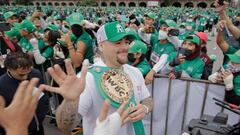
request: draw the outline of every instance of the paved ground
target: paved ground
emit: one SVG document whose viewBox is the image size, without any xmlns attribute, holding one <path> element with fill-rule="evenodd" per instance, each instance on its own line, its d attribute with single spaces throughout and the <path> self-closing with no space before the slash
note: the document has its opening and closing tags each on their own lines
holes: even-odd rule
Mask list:
<svg viewBox="0 0 240 135">
<path fill-rule="evenodd" d="M 207 47 L 208 52 L 209 56 L 212 54 L 216 55 L 217 57 L 217 61 L 214 63 L 213 72 L 220 68 L 221 64 L 222 66 L 223 58 L 223 54 L 222 52 L 216 43 L 216 32 L 214 37 L 210 36 L 210 33 L 208 37 L 212 40 L 208 42 Z"/>
<path fill-rule="evenodd" d="M 64 134 L 60 132 L 58 128 L 53 124 L 50 124 L 50 121 L 51 119 L 47 117 L 46 119 L 45 117 L 44 125 L 45 135 L 64 135 Z"/>
</svg>

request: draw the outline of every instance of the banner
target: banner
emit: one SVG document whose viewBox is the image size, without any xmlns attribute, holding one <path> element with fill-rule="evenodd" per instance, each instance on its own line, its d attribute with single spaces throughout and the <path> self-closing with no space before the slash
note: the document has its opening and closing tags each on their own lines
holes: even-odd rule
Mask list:
<svg viewBox="0 0 240 135">
<path fill-rule="evenodd" d="M 147 7 L 155 7 L 159 6 L 159 2 L 157 1 L 148 1 L 147 3 Z"/>
</svg>

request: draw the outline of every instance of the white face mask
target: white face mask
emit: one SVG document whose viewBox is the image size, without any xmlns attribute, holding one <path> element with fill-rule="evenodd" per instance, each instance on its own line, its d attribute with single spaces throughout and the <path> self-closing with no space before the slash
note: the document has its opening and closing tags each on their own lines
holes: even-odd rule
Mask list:
<svg viewBox="0 0 240 135">
<path fill-rule="evenodd" d="M 179 28 L 179 33 L 180 35 L 186 32 L 186 29 L 182 28 Z"/>
<path fill-rule="evenodd" d="M 191 19 L 187 19 L 187 22 L 193 22 L 193 20 Z"/>
<path fill-rule="evenodd" d="M 161 40 L 167 39 L 168 37 L 167 33 L 165 31 L 161 30 L 160 29 L 158 39 Z"/>
</svg>

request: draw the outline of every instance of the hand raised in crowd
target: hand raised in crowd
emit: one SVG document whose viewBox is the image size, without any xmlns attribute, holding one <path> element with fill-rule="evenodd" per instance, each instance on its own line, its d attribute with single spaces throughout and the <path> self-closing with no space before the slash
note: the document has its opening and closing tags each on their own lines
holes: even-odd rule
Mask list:
<svg viewBox="0 0 240 135">
<path fill-rule="evenodd" d="M 226 70 L 226 71 L 222 73 L 222 75 L 223 81 L 227 90 L 229 90 L 233 89 L 233 79 L 234 77 L 231 71 L 230 70 Z"/>
<path fill-rule="evenodd" d="M 176 79 L 176 77 L 174 73 L 172 72 L 170 72 L 169 75 L 168 75 L 170 80 L 172 80 Z"/>
<path fill-rule="evenodd" d="M 33 90 L 35 86 L 36 86 L 38 82 L 38 78 L 34 78 L 29 81 L 22 81 L 18 88 L 10 105 L 6 107 L 5 108 L 5 103 L 4 99 L 0 96 L 0 125 L 4 127 L 6 130 L 7 134 L 22 135 L 27 135 L 28 126 L 32 119 L 36 109 L 40 94 L 44 87 L 40 86 L 39 89 L 33 94 Z"/>
<path fill-rule="evenodd" d="M 43 13 L 39 11 L 34 11 L 33 15 L 32 13 L 32 18 L 38 17 L 42 17 L 43 15 Z"/>
<path fill-rule="evenodd" d="M 73 46 L 72 43 L 71 39 L 69 35 L 69 33 L 65 34 L 63 34 L 60 40 L 64 41 L 66 44 L 68 48 Z"/>
<path fill-rule="evenodd" d="M 51 92 L 54 92 L 59 94 L 63 96 L 64 98 L 64 99 L 73 101 L 79 98 L 80 94 L 82 93 L 85 88 L 85 80 L 87 72 L 87 68 L 88 68 L 85 63 L 87 63 L 86 60 L 83 62 L 83 64 L 81 72 L 81 77 L 79 78 L 77 78 L 75 71 L 70 60 L 66 59 L 68 60 L 65 60 L 65 65 L 67 73 L 67 74 L 61 69 L 59 65 L 55 65 L 52 67 L 48 69 L 48 73 L 50 74 L 60 87 L 53 87 L 46 85 L 44 85 L 45 89 Z"/>
<path fill-rule="evenodd" d="M 185 56 L 181 54 L 177 56 L 168 64 L 173 67 L 174 67 L 184 63 L 185 59 L 186 56 Z"/>
<path fill-rule="evenodd" d="M 225 20 L 222 20 L 218 21 L 217 25 L 216 25 L 218 30 L 223 31 L 223 30 L 226 25 L 226 21 Z"/>
<path fill-rule="evenodd" d="M 116 135 L 118 134 L 120 129 L 123 124 L 125 124 L 127 118 L 129 114 L 129 109 L 125 109 L 126 105 L 127 105 L 128 101 L 123 102 L 119 108 L 118 107 L 117 111 L 108 116 L 108 113 L 110 106 L 109 102 L 106 99 L 103 104 L 103 106 L 98 118 L 96 122 L 96 126 L 94 130 L 94 134 L 92 135 L 108 135 L 106 134 L 112 135 Z"/>
<path fill-rule="evenodd" d="M 223 3 L 223 5 L 220 5 L 219 2 L 221 0 L 217 0 L 214 2 L 214 6 L 215 6 L 217 12 L 219 13 L 223 13 L 224 10 L 228 7 L 229 3 L 224 0 Z"/>
</svg>

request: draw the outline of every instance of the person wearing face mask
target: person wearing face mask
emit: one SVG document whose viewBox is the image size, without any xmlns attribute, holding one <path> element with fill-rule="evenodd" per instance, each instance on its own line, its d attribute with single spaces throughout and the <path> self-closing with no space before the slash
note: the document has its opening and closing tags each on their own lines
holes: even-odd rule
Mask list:
<svg viewBox="0 0 240 135">
<path fill-rule="evenodd" d="M 166 21 L 162 21 L 162 24 L 159 31 L 158 38 L 154 38 L 151 40 L 152 48 L 152 52 L 150 58 L 150 63 L 153 67 L 150 72 L 146 75 L 145 79 L 145 83 L 148 84 L 150 84 L 151 83 L 153 79 L 155 74 L 159 72 L 163 67 L 167 60 L 168 55 L 173 52 L 175 51 L 174 45 L 168 41 L 168 28 L 171 27 L 175 27 L 176 25 L 176 23 L 174 21 L 170 20 L 164 20 Z"/>
<path fill-rule="evenodd" d="M 238 105 L 240 105 L 240 51 L 239 49 L 236 53 L 227 55 L 230 61 L 227 65 L 226 68 L 214 73 L 208 78 L 211 82 L 216 83 L 224 83 L 226 92 L 225 93 L 225 100 L 230 103 Z"/>
<path fill-rule="evenodd" d="M 178 49 L 178 52 L 174 52 L 169 55 L 168 58 L 167 63 L 163 69 L 162 69 L 161 73 L 166 74 L 168 74 L 170 79 L 173 79 L 183 77 L 190 77 L 195 79 L 199 79 L 201 78 L 204 67 L 204 62 L 201 60 L 200 55 L 200 49 L 201 51 L 200 42 L 200 38 L 196 35 L 190 35 L 186 37 L 182 45 L 182 47 Z"/>
<path fill-rule="evenodd" d="M 138 68 L 141 72 L 144 77 L 149 71 L 150 71 L 151 67 L 147 60 L 146 61 L 145 55 L 147 51 L 147 45 L 141 41 L 137 40 L 135 40 L 131 42 L 130 47 L 128 54 L 128 58 L 129 64 L 133 66 Z"/>
</svg>

